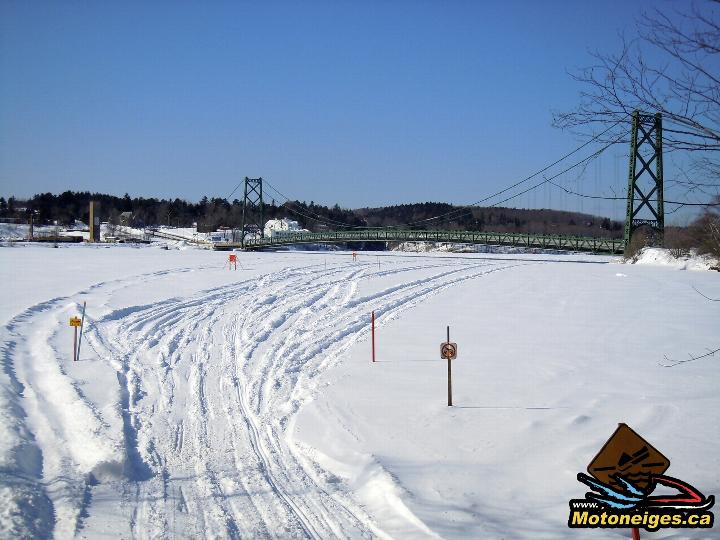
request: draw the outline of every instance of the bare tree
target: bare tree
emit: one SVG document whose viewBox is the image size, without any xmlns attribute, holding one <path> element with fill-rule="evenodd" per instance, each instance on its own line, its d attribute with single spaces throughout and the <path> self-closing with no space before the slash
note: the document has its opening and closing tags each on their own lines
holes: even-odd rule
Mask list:
<svg viewBox="0 0 720 540">
<path fill-rule="evenodd" d="M 698 218 L 694 224 L 696 230 L 696 234 L 701 243 L 699 246 L 701 251 L 708 253 L 714 256 L 720 261 L 720 212 L 718 204 L 720 204 L 720 195 L 714 198 L 715 206 L 708 206 L 702 215 Z"/>
<path fill-rule="evenodd" d="M 643 15 L 636 24 L 636 33 L 630 39 L 622 35 L 620 52 L 610 54 L 599 52 L 592 53 L 595 63 L 570 76 L 582 85 L 580 105 L 573 111 L 554 113 L 554 126 L 587 135 L 595 128 L 619 122 L 618 127 L 604 136 L 608 141 L 615 140 L 624 129 L 633 110 L 663 113 L 663 141 L 665 151 L 686 151 L 692 153 L 695 170 L 707 178 L 711 187 L 720 186 L 720 0 L 705 0 L 697 4 L 683 4 L 685 11 L 664 12 L 657 9 Z"/>
</svg>

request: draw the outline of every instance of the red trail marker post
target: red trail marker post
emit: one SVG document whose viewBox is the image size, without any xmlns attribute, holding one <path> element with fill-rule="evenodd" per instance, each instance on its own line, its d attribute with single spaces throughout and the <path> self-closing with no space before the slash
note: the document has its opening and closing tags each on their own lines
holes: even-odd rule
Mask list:
<svg viewBox="0 0 720 540">
<path fill-rule="evenodd" d="M 633 528 L 632 531 L 632 540 L 640 540 L 640 533 L 638 528 Z"/>
<path fill-rule="evenodd" d="M 375 313 L 373 309 L 371 316 L 371 331 L 372 353 L 372 362 L 375 362 Z"/>
</svg>

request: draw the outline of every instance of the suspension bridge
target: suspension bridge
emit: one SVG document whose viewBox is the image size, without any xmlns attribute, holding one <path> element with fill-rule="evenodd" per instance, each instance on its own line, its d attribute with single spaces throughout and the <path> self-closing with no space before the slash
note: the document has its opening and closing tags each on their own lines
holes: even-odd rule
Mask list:
<svg viewBox="0 0 720 540">
<path fill-rule="evenodd" d="M 421 242 L 475 244 L 529 248 L 549 250 L 573 251 L 616 254 L 623 252 L 625 242 L 621 239 L 598 238 L 554 235 L 541 235 L 468 231 L 414 231 L 406 230 L 377 230 L 306 232 L 270 237 L 247 239 L 242 247 L 246 250 L 267 249 L 300 244 L 321 244 L 358 242 L 369 243 Z M 215 244 L 215 249 L 233 249 L 234 245 Z"/>
<path fill-rule="evenodd" d="M 520 186 L 541 175 L 616 127 L 618 122 L 561 158 L 524 179 L 479 201 L 444 214 L 397 227 L 385 228 L 353 227 L 318 216 L 311 216 L 294 212 L 310 220 L 332 225 L 340 229 L 317 232 L 302 231 L 290 232 L 275 236 L 262 235 L 264 221 L 263 178 L 244 178 L 243 216 L 239 242 L 222 242 L 213 244 L 215 250 L 253 250 L 274 249 L 292 245 L 311 244 L 432 242 L 443 243 L 475 244 L 535 249 L 615 254 L 622 253 L 637 229 L 644 226 L 652 232 L 655 243 L 662 244 L 664 229 L 664 203 L 685 204 L 663 200 L 662 119 L 660 114 L 650 115 L 636 111 L 632 116 L 631 130 L 608 142 L 604 147 L 552 176 L 542 176 L 542 180 L 526 188 Z M 593 160 L 609 147 L 628 137 L 630 134 L 630 150 L 626 218 L 623 239 L 505 232 L 438 230 L 426 230 L 430 224 L 435 229 L 440 221 L 458 218 L 471 212 L 485 202 L 501 196 L 506 197 L 483 208 L 496 207 L 542 186 L 553 185 L 573 195 L 598 199 L 625 200 L 625 197 L 605 197 L 572 192 L 552 182 L 558 177 Z M 256 234 L 246 234 L 250 229 Z"/>
</svg>

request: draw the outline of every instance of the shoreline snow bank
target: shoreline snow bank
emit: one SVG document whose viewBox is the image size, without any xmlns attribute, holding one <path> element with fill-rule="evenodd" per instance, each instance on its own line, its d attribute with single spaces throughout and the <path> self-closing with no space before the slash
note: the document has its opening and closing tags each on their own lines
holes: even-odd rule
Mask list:
<svg viewBox="0 0 720 540">
<path fill-rule="evenodd" d="M 676 256 L 671 249 L 647 247 L 643 249 L 625 263 L 632 264 L 670 267 L 680 270 L 707 271 L 720 263 L 710 255 L 698 255 L 694 250 L 685 255 Z"/>
</svg>

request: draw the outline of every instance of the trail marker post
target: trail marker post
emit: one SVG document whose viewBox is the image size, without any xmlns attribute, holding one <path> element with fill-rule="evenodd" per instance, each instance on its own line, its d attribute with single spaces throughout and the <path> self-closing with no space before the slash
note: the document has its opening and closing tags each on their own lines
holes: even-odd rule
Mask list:
<svg viewBox="0 0 720 540">
<path fill-rule="evenodd" d="M 441 344 L 441 359 L 447 359 L 448 365 L 448 406 L 452 406 L 452 388 L 451 365 L 451 360 L 457 358 L 457 344 L 450 342 L 450 327 L 447 325 L 447 341 Z"/>
<path fill-rule="evenodd" d="M 78 343 L 77 338 L 78 337 L 77 330 L 81 323 L 81 319 L 75 316 L 70 318 L 69 325 L 74 328 L 73 349 L 73 361 L 77 361 L 77 347 Z"/>
<path fill-rule="evenodd" d="M 228 269 L 230 269 L 231 268 L 229 267 L 234 265 L 234 270 L 237 270 L 237 255 L 235 254 L 230 254 L 229 256 L 228 265 Z"/>
<path fill-rule="evenodd" d="M 79 359 L 80 350 L 81 346 L 83 332 L 84 324 L 85 312 L 86 306 L 86 302 L 83 303 L 83 308 L 81 321 L 79 326 L 80 328 L 80 333 L 78 341 L 77 350 L 77 354 L 76 359 Z"/>
<path fill-rule="evenodd" d="M 375 362 L 375 313 L 373 309 L 371 316 L 371 331 L 372 353 L 372 362 Z"/>
</svg>

